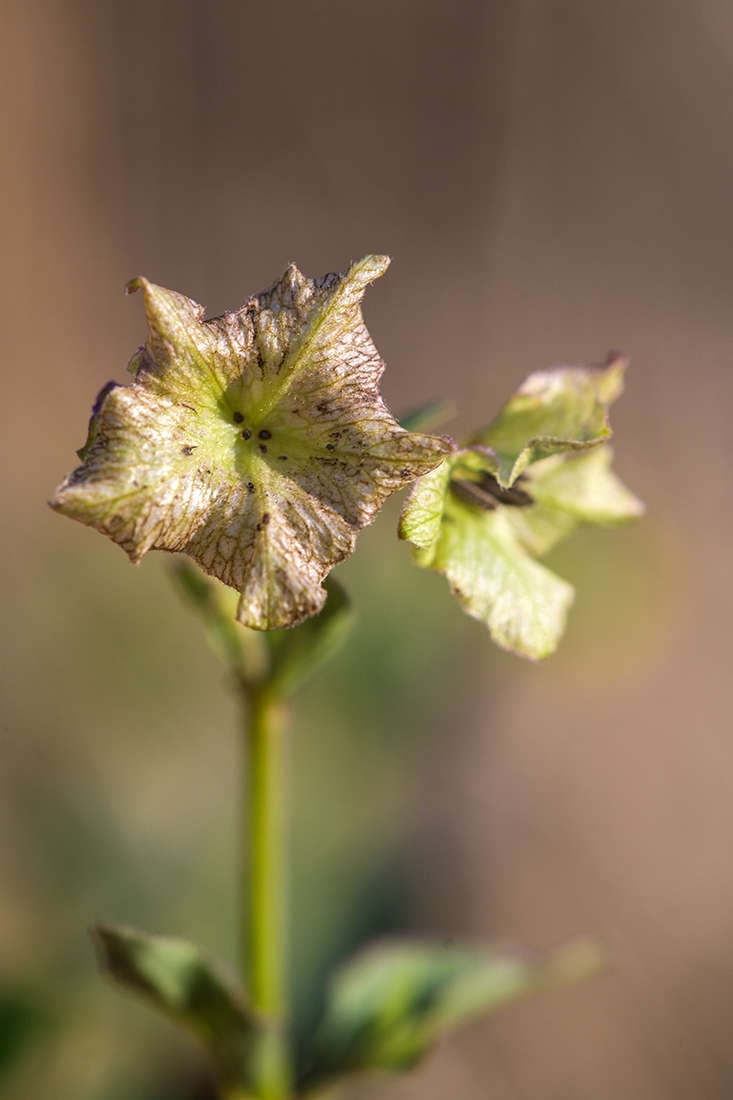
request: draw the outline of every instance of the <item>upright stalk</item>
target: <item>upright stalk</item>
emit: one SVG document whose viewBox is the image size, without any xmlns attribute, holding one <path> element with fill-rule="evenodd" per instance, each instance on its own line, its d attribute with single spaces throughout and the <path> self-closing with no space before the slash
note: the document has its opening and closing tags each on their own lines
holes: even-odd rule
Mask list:
<svg viewBox="0 0 733 1100">
<path fill-rule="evenodd" d="M 286 705 L 264 684 L 249 690 L 248 720 L 245 727 L 248 745 L 247 774 L 247 804 L 245 820 L 248 877 L 243 930 L 243 965 L 251 999 L 262 1020 L 262 1029 L 254 1062 L 254 1095 L 263 1100 L 287 1100 L 291 1095 L 291 1070 L 287 1029 L 288 1005 L 287 958 L 287 801 L 286 795 L 288 754 Z"/>
</svg>

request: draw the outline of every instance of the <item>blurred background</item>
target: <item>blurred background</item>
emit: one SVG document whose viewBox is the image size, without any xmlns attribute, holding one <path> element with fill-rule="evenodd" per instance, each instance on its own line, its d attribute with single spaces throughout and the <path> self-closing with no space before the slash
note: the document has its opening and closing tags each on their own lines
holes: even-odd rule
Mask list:
<svg viewBox="0 0 733 1100">
<path fill-rule="evenodd" d="M 197 299 L 214 316 L 270 285 L 290 260 L 315 277 L 372 251 L 393 255 L 391 271 L 366 293 L 365 318 L 388 367 L 382 390 L 396 413 L 432 399 L 455 396 L 463 413 L 446 427 L 455 435 L 489 421 L 528 372 L 557 363 L 602 360 L 610 347 L 631 355 L 627 393 L 613 411 L 618 470 L 650 507 L 642 525 L 577 535 L 547 561 L 579 591 L 561 652 L 538 667 L 495 651 L 480 625 L 462 616 L 439 577 L 418 572 L 394 537 L 399 501 L 384 511 L 338 574 L 354 596 L 361 622 L 346 652 L 299 697 L 294 729 L 294 987 L 301 1019 L 313 1020 L 324 973 L 365 937 L 401 929 L 550 946 L 585 930 L 602 934 L 614 948 L 614 974 L 513 1008 L 448 1040 L 414 1078 L 359 1086 L 351 1095 L 372 1100 L 727 1100 L 733 1091 L 733 734 L 730 727 L 733 335 L 733 7 L 721 0 L 77 0 L 0 0 L 2 165 L 0 335 L 3 369 L 0 691 L 0 1094 L 4 1100 L 207 1100 L 211 1088 L 199 1053 L 142 1005 L 122 997 L 98 976 L 86 926 L 101 917 L 192 937 L 234 959 L 238 739 L 224 675 L 171 584 L 165 555 L 150 555 L 137 570 L 111 542 L 50 512 L 44 502 L 75 461 L 95 393 L 109 378 L 124 382 L 126 361 L 145 336 L 141 300 L 123 297 L 124 282 L 139 273 Z"/>
</svg>

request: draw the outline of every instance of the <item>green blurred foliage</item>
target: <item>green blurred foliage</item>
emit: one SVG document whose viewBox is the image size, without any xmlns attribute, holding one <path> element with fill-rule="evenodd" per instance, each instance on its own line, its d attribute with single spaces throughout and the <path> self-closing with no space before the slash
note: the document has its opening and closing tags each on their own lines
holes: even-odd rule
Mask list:
<svg viewBox="0 0 733 1100">
<path fill-rule="evenodd" d="M 224 667 L 210 652 L 197 618 L 170 582 L 170 558 L 157 553 L 134 569 L 112 544 L 49 513 L 20 557 L 6 541 L 0 547 L 7 582 L 0 598 L 8 630 L 0 651 L 3 769 L 0 778 L 0 930 L 0 988 L 17 991 L 43 1025 L 7 1023 L 5 1074 L 0 1080 L 1 1100 L 46 1096 L 61 1100 L 201 1100 L 211 1095 L 210 1077 L 196 1049 L 143 1005 L 121 996 L 98 972 L 86 929 L 95 919 L 110 919 L 193 939 L 225 959 L 236 960 L 239 752 L 236 709 Z M 398 501 L 360 536 L 357 553 L 336 572 L 354 602 L 358 625 L 343 652 L 293 699 L 293 992 L 302 1035 L 311 1032 L 321 1011 L 326 973 L 369 936 L 426 926 L 415 899 L 421 891 L 440 890 L 439 881 L 416 889 L 409 844 L 425 812 L 420 793 L 427 771 L 459 744 L 461 715 L 471 715 L 474 691 L 514 689 L 538 670 L 492 648 L 485 628 L 463 615 L 438 576 L 419 571 L 395 536 Z M 658 642 L 675 577 L 675 563 L 659 552 L 668 534 L 654 519 L 632 529 L 582 533 L 553 553 L 552 561 L 579 589 L 566 642 L 546 668 L 564 676 L 629 676 Z"/>
<path fill-rule="evenodd" d="M 601 946 L 588 939 L 576 941 L 546 956 L 533 956 L 522 950 L 500 950 L 436 940 L 408 939 L 377 942 L 349 959 L 329 984 L 328 1009 L 317 1035 L 314 1061 L 305 1073 L 306 1089 L 350 1073 L 373 1072 L 403 1073 L 417 1066 L 429 1053 L 441 1035 L 473 1019 L 553 987 L 599 975 L 609 966 Z"/>
</svg>

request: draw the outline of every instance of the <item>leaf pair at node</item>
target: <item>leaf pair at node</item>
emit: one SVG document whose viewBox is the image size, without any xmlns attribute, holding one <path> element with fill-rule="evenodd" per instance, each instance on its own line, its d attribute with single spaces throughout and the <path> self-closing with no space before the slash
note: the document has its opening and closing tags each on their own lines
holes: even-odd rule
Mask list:
<svg viewBox="0 0 733 1100">
<path fill-rule="evenodd" d="M 342 586 L 332 577 L 327 578 L 324 585 L 328 598 L 323 610 L 291 630 L 262 632 L 240 627 L 235 620 L 230 591 L 206 577 L 183 557 L 174 564 L 173 575 L 182 591 L 202 619 L 210 645 L 228 666 L 234 682 L 246 695 L 259 690 L 285 700 L 336 655 L 348 638 L 354 625 L 354 612 L 348 596 Z"/>
<path fill-rule="evenodd" d="M 597 942 L 582 938 L 541 956 L 514 949 L 460 946 L 433 941 L 403 940 L 369 945 L 337 970 L 328 988 L 325 1013 L 311 1049 L 307 1051 L 294 1088 L 294 1096 L 314 1096 L 325 1087 L 353 1074 L 407 1072 L 424 1059 L 441 1035 L 477 1017 L 538 992 L 595 976 L 608 968 L 608 960 Z M 211 1055 L 227 1095 L 252 1096 L 253 1059 L 260 1022 L 233 975 L 198 946 L 180 938 L 154 935 L 122 925 L 100 924 L 93 930 L 104 969 L 120 984 L 140 995 L 172 1021 L 197 1037 Z"/>
</svg>

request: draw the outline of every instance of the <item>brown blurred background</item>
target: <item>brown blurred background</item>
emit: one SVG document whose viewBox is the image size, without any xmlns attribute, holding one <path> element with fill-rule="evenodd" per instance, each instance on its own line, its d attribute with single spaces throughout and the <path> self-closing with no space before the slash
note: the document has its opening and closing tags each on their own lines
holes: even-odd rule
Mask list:
<svg viewBox="0 0 733 1100">
<path fill-rule="evenodd" d="M 2 1100 L 191 1100 L 209 1095 L 196 1052 L 142 1006 L 126 1001 L 97 977 L 84 926 L 99 916 L 192 936 L 233 958 L 236 740 L 222 673 L 172 589 L 161 554 L 132 569 L 116 546 L 46 510 L 44 501 L 74 462 L 94 395 L 145 338 L 140 301 L 121 296 L 126 280 L 141 273 L 223 312 L 270 284 L 290 260 L 314 277 L 370 252 L 389 252 L 395 263 L 366 297 L 366 321 L 388 365 L 383 391 L 396 412 L 433 398 L 454 395 L 463 411 L 452 433 L 487 422 L 527 372 L 555 363 L 602 359 L 615 346 L 632 356 L 627 394 L 614 411 L 617 468 L 650 505 L 645 523 L 618 531 L 581 533 L 549 562 L 577 585 L 578 598 L 561 652 L 538 668 L 492 650 L 482 629 L 454 608 L 439 578 L 418 573 L 393 537 L 396 509 L 387 509 L 340 572 L 360 608 L 361 627 L 346 653 L 302 698 L 296 725 L 294 951 L 296 1002 L 306 1023 L 319 1008 L 308 988 L 363 936 L 405 927 L 550 945 L 586 929 L 606 935 L 616 956 L 614 975 L 516 1007 L 449 1040 L 414 1079 L 364 1087 L 353 1096 L 410 1100 L 727 1100 L 733 1093 L 733 732 L 730 721 L 733 355 L 733 7 L 720 0 L 103 0 L 0 0 L 2 200 L 3 505 L 0 670 L 0 1064 Z"/>
</svg>

